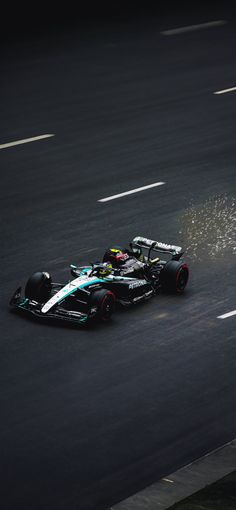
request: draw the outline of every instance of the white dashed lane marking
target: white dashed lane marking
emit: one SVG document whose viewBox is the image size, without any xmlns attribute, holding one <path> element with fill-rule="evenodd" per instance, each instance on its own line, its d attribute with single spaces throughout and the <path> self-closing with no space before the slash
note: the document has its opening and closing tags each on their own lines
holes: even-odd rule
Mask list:
<svg viewBox="0 0 236 510">
<path fill-rule="evenodd" d="M 152 188 L 163 185 L 166 183 L 164 182 L 157 182 L 155 183 L 141 187 L 124 192 L 114 195 L 104 198 L 98 200 L 98 202 L 105 202 L 119 198 L 123 197 L 124 196 L 132 194 L 146 190 Z"/>
<path fill-rule="evenodd" d="M 45 135 L 41 135 L 29 138 L 19 140 L 6 143 L 2 144 L 0 144 L 0 149 L 3 149 L 15 146 L 32 142 L 48 138 L 55 136 L 54 134 L 43 134 Z"/>
<path fill-rule="evenodd" d="M 236 310 L 229 312 L 224 314 L 217 317 L 219 319 L 225 319 L 230 317 L 236 315 Z"/>
<path fill-rule="evenodd" d="M 236 91 L 236 87 L 232 87 L 230 88 L 217 91 L 214 92 L 215 95 L 219 95 L 227 93 L 234 92 Z"/>
<path fill-rule="evenodd" d="M 221 26 L 227 23 L 227 21 L 225 20 L 216 20 L 218 21 L 213 21 L 200 24 L 186 26 L 167 30 L 161 31 L 161 34 L 164 35 L 168 36 L 180 34 L 193 31 Z"/>
</svg>

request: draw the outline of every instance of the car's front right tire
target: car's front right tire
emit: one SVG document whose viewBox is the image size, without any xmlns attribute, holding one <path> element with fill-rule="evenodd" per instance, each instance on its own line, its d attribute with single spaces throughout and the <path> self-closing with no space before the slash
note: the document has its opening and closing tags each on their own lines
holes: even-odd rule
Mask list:
<svg viewBox="0 0 236 510">
<path fill-rule="evenodd" d="M 35 272 L 28 280 L 25 287 L 25 297 L 31 300 L 34 300 L 38 302 L 43 303 L 49 299 L 50 297 L 52 285 L 52 280 L 50 274 L 46 272 Z"/>
</svg>

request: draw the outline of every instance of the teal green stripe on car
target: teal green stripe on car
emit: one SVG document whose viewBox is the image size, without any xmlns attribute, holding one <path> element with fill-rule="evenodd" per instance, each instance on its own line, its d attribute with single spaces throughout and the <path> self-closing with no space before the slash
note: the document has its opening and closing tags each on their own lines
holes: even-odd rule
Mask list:
<svg viewBox="0 0 236 510">
<path fill-rule="evenodd" d="M 88 286 L 99 283 L 104 283 L 104 278 L 103 280 L 101 279 L 97 279 L 95 280 L 91 281 L 93 282 L 89 281 L 77 287 L 81 289 L 83 288 L 86 288 Z"/>
<path fill-rule="evenodd" d="M 26 297 L 21 303 L 20 302 L 18 306 L 21 306 L 19 307 L 23 306 L 22 307 L 25 306 L 29 301 L 28 297 L 27 299 Z"/>
</svg>

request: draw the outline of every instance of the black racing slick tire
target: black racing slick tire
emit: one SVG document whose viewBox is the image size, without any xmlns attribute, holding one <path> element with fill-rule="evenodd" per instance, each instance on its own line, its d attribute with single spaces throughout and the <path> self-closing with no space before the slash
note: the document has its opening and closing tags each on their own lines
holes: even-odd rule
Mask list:
<svg viewBox="0 0 236 510">
<path fill-rule="evenodd" d="M 110 320 L 111 317 L 114 311 L 115 305 L 115 296 L 112 292 L 105 289 L 100 289 L 98 290 L 93 292 L 91 296 L 90 305 L 90 309 L 97 307 L 97 310 L 96 317 L 105 322 Z"/>
<path fill-rule="evenodd" d="M 189 275 L 189 269 L 186 263 L 173 260 L 169 260 L 166 264 L 163 270 L 162 275 L 162 282 L 163 290 L 170 293 L 176 293 L 180 294 L 183 293 L 188 281 Z"/>
<path fill-rule="evenodd" d="M 49 299 L 51 294 L 52 282 L 51 276 L 46 272 L 35 272 L 29 279 L 26 284 L 25 289 L 25 297 L 31 300 L 34 300 L 40 303 L 43 303 Z"/>
</svg>

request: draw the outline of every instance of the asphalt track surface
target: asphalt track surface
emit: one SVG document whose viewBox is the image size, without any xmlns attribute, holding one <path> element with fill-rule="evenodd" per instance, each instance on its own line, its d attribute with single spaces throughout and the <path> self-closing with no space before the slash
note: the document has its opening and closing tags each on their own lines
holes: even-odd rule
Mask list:
<svg viewBox="0 0 236 510">
<path fill-rule="evenodd" d="M 236 193 L 236 93 L 215 96 L 212 92 L 236 85 L 235 67 L 236 27 L 234 14 L 219 7 L 217 11 L 172 15 L 130 18 L 111 23 L 96 23 L 84 29 L 73 24 L 60 30 L 36 32 L 4 42 L 1 66 L 1 144 L 48 133 L 56 134 L 52 138 L 0 150 L 1 172 L 1 356 L 0 385 L 1 413 L 0 427 L 1 445 L 1 510 L 55 510 L 104 510 L 164 476 L 234 438 L 236 422 L 236 317 L 218 320 L 217 315 L 236 309 L 235 282 L 235 254 L 230 243 L 220 255 L 186 251 L 186 259 L 192 269 L 189 284 L 183 296 L 161 296 L 131 310 L 117 311 L 111 323 L 89 330 L 46 325 L 9 313 L 8 302 L 12 292 L 36 270 L 48 270 L 56 281 L 67 281 L 70 263 L 84 263 L 100 259 L 106 247 L 113 243 L 126 244 L 137 234 L 176 244 L 190 242 L 184 238 L 186 213 L 192 204 L 201 212 L 208 200 L 224 196 L 231 203 Z M 161 30 L 226 18 L 226 25 L 174 36 L 160 35 Z M 165 185 L 105 203 L 98 203 L 99 199 L 158 181 L 165 181 Z M 214 240 L 214 220 L 210 231 Z"/>
</svg>

